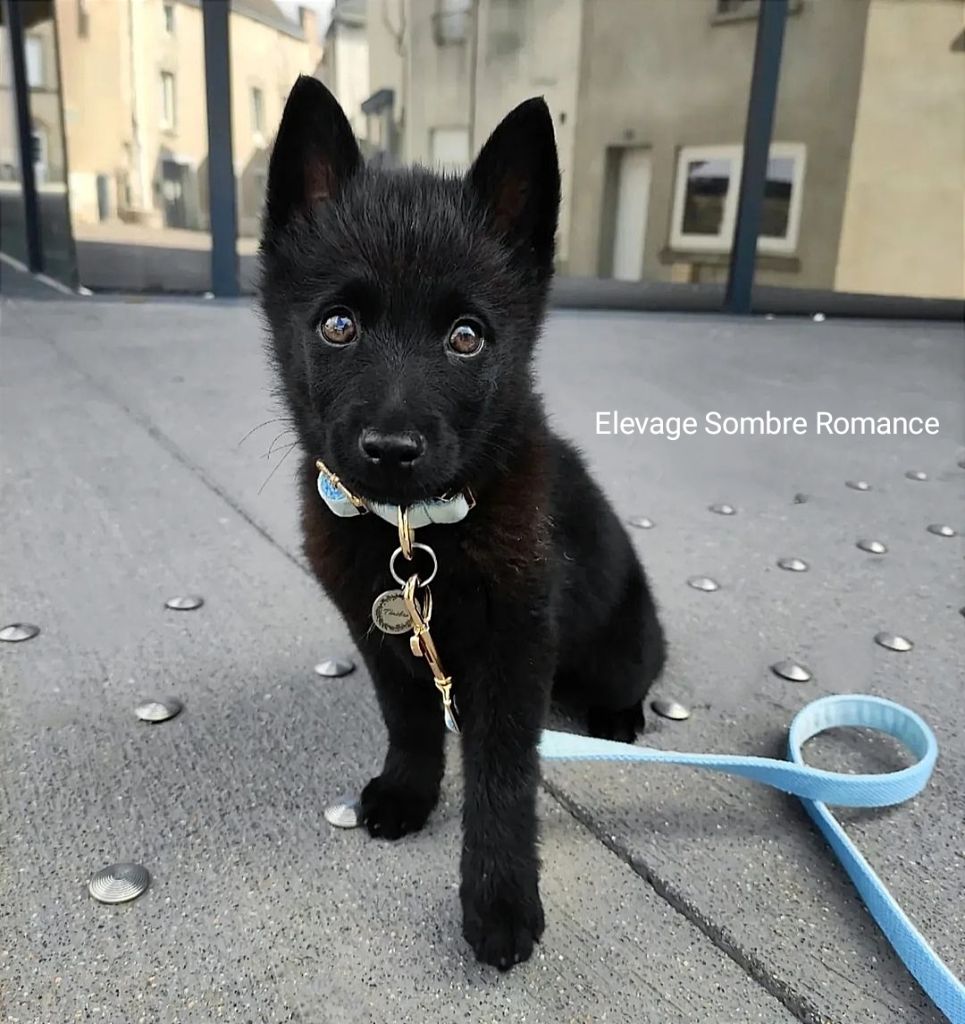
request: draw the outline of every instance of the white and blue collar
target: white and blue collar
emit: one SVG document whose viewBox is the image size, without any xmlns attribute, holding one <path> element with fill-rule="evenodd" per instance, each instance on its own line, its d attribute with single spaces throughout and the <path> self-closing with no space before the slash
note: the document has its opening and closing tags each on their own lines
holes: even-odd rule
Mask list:
<svg viewBox="0 0 965 1024">
<path fill-rule="evenodd" d="M 360 498 L 353 494 L 321 460 L 317 460 L 316 465 L 319 471 L 317 487 L 321 497 L 332 512 L 338 517 L 352 517 L 371 512 L 394 527 L 399 523 L 399 506 Z M 406 507 L 409 527 L 415 529 L 432 524 L 452 524 L 462 521 L 476 503 L 468 487 L 454 495 L 422 500 Z"/>
</svg>

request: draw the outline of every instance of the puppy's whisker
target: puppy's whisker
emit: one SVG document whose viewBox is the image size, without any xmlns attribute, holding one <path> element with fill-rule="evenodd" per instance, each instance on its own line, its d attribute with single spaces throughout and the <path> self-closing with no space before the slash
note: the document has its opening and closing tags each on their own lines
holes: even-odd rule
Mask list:
<svg viewBox="0 0 965 1024">
<path fill-rule="evenodd" d="M 289 434 L 293 433 L 293 428 L 287 428 L 287 429 L 278 434 L 271 442 L 265 456 L 266 458 L 270 459 L 276 445 L 279 440 Z"/>
<path fill-rule="evenodd" d="M 298 442 L 295 440 L 289 442 L 277 445 L 263 453 L 262 458 L 269 460 L 274 455 L 280 452 L 285 451 L 292 447 L 297 446 Z"/>
<path fill-rule="evenodd" d="M 295 446 L 294 442 L 285 452 L 285 453 L 272 470 L 257 492 L 260 496 L 264 490 L 292 450 Z"/>
<path fill-rule="evenodd" d="M 298 441 L 296 441 L 286 445 L 279 446 L 274 452 L 267 452 L 261 457 L 270 462 L 271 455 L 282 452 L 286 455 L 290 453 L 290 451 L 298 445 Z"/>
<path fill-rule="evenodd" d="M 247 431 L 237 443 L 237 447 L 239 447 L 253 434 L 259 430 L 273 423 L 282 422 L 286 421 L 288 417 L 282 416 L 266 420 Z"/>
</svg>

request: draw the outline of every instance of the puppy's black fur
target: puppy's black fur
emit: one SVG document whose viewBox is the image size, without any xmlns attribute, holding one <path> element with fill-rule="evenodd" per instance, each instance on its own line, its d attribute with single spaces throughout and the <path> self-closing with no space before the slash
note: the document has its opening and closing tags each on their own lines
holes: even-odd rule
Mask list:
<svg viewBox="0 0 965 1024">
<path fill-rule="evenodd" d="M 341 610 L 374 680 L 390 741 L 383 768 L 362 793 L 362 816 L 370 834 L 392 840 L 422 827 L 438 799 L 445 751 L 440 703 L 425 662 L 411 655 L 407 639 L 374 631 L 369 611 L 376 594 L 392 586 L 386 563 L 397 542 L 396 531 L 374 515 L 340 520 L 317 496 L 314 458 L 321 457 L 361 497 L 405 505 L 470 485 L 479 503 L 462 523 L 418 530 L 439 556 L 432 627 L 461 715 L 465 793 L 461 896 L 465 936 L 479 959 L 504 969 L 529 957 L 543 930 L 536 843 L 537 740 L 553 692 L 583 703 L 593 734 L 632 741 L 642 723 L 642 699 L 664 664 L 664 641 L 646 579 L 623 528 L 573 448 L 550 432 L 532 378 L 532 352 L 541 328 L 552 273 L 560 178 L 551 118 L 542 99 L 529 100 L 509 114 L 490 138 L 464 180 L 422 170 L 374 171 L 365 167 L 351 129 L 335 99 L 316 79 L 300 78 L 291 92 L 272 154 L 261 252 L 263 305 L 280 386 L 304 450 L 302 497 L 306 555 L 327 593 Z M 460 320 L 485 341 L 475 354 L 459 354 L 449 341 Z"/>
</svg>

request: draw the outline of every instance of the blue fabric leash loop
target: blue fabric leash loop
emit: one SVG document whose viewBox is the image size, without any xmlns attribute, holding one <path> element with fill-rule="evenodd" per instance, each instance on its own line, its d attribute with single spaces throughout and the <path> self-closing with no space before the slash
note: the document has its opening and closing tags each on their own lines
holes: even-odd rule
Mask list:
<svg viewBox="0 0 965 1024">
<path fill-rule="evenodd" d="M 826 806 L 881 807 L 901 803 L 920 793 L 929 780 L 937 759 L 938 747 L 932 730 L 917 714 L 895 702 L 867 695 L 846 694 L 824 697 L 805 706 L 794 718 L 789 729 L 787 761 L 751 756 L 700 754 L 658 750 L 545 729 L 538 749 L 543 759 L 664 763 L 696 767 L 747 778 L 798 796 L 846 871 L 874 920 L 922 989 L 952 1024 L 965 1024 L 965 987 L 952 973 L 905 914 Z M 916 757 L 915 763 L 896 772 L 881 774 L 846 774 L 809 767 L 803 759 L 803 745 L 818 733 L 837 727 L 865 727 L 884 733 L 901 742 Z"/>
</svg>

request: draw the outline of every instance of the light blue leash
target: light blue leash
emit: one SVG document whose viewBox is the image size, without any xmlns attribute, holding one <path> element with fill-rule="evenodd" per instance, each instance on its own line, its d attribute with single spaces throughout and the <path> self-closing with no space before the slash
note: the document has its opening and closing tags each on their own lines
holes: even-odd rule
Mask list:
<svg viewBox="0 0 965 1024">
<path fill-rule="evenodd" d="M 867 695 L 849 694 L 824 697 L 806 705 L 794 718 L 789 729 L 788 762 L 753 756 L 700 754 L 665 751 L 548 730 L 543 732 L 538 752 L 546 760 L 596 760 L 663 763 L 700 767 L 727 774 L 738 775 L 798 796 L 845 869 L 878 926 L 920 986 L 952 1024 L 965 1024 L 965 987 L 953 974 L 914 926 L 825 805 L 879 807 L 898 804 L 918 794 L 927 784 L 937 759 L 938 746 L 930 727 L 915 713 L 895 702 Z M 897 772 L 873 775 L 843 774 L 810 767 L 803 761 L 803 743 L 821 732 L 834 727 L 863 727 L 877 730 L 898 740 L 916 756 L 916 763 Z"/>
</svg>

